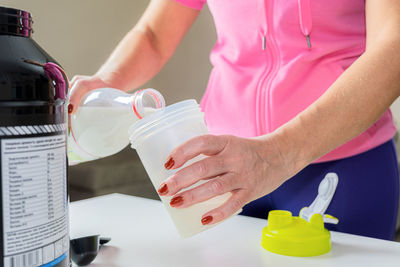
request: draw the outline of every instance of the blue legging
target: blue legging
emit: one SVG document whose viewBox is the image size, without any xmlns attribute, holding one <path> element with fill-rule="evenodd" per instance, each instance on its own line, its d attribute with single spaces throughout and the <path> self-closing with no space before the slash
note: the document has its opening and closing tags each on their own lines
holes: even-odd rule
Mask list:
<svg viewBox="0 0 400 267">
<path fill-rule="evenodd" d="M 339 177 L 339 181 L 336 192 L 326 213 L 336 217 L 340 220 L 338 225 L 325 224 L 330 230 L 390 240 L 394 240 L 399 201 L 399 177 L 396 152 L 393 139 L 381 145 L 361 154 L 344 159 L 321 163 L 311 164 L 270 194 L 254 201 L 245 206 L 241 214 L 261 218 L 267 218 L 268 212 L 277 209 L 290 211 L 297 216 L 301 208 L 310 205 L 317 195 L 319 184 L 327 172 L 336 172 Z"/>
</svg>

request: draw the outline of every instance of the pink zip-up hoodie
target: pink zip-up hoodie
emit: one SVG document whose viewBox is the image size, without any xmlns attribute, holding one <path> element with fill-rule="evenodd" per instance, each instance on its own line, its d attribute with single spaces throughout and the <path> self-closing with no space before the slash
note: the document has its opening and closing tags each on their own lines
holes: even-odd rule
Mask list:
<svg viewBox="0 0 400 267">
<path fill-rule="evenodd" d="M 317 1 L 303 0 L 207 0 L 208 6 L 214 18 L 218 38 L 210 56 L 213 67 L 207 89 L 201 103 L 209 131 L 214 134 L 231 134 L 243 137 L 252 137 L 270 133 L 293 118 L 320 97 L 329 87 L 365 50 L 366 39 L 365 0 L 321 0 Z M 322 157 L 317 162 L 333 160 L 351 156 L 367 151 L 391 139 L 396 131 L 389 109 L 368 130 Z M 183 5 L 200 10 L 206 2 L 205 0 L 175 0 Z"/>
</svg>

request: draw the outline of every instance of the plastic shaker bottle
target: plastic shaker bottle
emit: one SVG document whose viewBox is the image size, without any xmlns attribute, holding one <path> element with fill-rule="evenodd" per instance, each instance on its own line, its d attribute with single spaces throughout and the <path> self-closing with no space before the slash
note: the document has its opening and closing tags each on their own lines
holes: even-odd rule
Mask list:
<svg viewBox="0 0 400 267">
<path fill-rule="evenodd" d="M 179 170 L 167 170 L 163 167 L 168 154 L 176 147 L 191 138 L 209 133 L 204 121 L 204 116 L 195 100 L 186 100 L 169 106 L 161 110 L 159 110 L 147 116 L 130 127 L 129 131 L 132 148 L 136 149 L 139 156 L 155 188 L 158 188 L 163 181 L 174 173 Z M 224 203 L 231 195 L 231 193 L 227 193 L 183 209 L 172 208 L 169 204 L 171 197 L 160 196 L 181 237 L 188 237 L 213 226 L 214 225 L 202 225 L 201 220 L 202 215 Z M 205 156 L 199 156 L 185 164 L 181 169 L 198 160 Z M 191 187 L 194 187 L 207 181 L 201 181 Z"/>
</svg>

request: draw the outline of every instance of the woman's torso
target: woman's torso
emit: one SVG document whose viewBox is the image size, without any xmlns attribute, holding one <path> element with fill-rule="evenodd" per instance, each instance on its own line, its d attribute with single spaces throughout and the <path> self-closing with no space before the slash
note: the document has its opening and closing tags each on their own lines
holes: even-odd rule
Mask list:
<svg viewBox="0 0 400 267">
<path fill-rule="evenodd" d="M 201 104 L 206 116 L 206 121 L 211 133 L 218 134 L 232 134 L 244 137 L 251 137 L 270 133 L 297 115 L 321 96 L 329 87 L 365 50 L 366 33 L 365 20 L 365 0 L 348 1 L 342 0 L 333 1 L 325 0 L 316 1 L 304 0 L 269 1 L 265 0 L 208 0 L 207 2 L 214 19 L 218 38 L 210 57 L 213 67 L 208 87 Z M 319 161 L 331 160 L 351 156 L 373 148 L 393 137 L 395 130 L 389 109 L 372 127 L 359 136 L 321 158 Z M 200 0 L 177 0 L 184 3 L 203 2 Z M 306 38 L 309 33 L 311 48 Z"/>
</svg>

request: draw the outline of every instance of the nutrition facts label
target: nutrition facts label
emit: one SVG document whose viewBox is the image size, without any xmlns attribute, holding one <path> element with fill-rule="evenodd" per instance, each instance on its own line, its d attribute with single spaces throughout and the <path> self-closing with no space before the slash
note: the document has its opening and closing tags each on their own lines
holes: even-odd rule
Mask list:
<svg viewBox="0 0 400 267">
<path fill-rule="evenodd" d="M 50 136 L 27 138 L 1 139 L 1 158 L 3 209 L 3 222 L 4 242 L 3 246 L 5 266 L 26 266 L 15 264 L 19 261 L 29 261 L 35 266 L 49 262 L 63 255 L 69 249 L 68 232 L 66 182 L 66 138 L 64 134 Z"/>
</svg>

